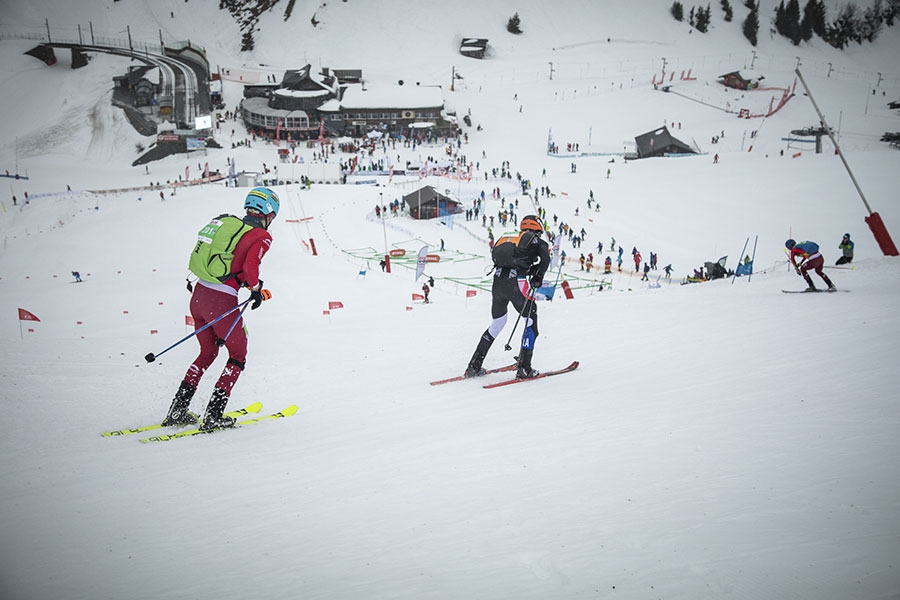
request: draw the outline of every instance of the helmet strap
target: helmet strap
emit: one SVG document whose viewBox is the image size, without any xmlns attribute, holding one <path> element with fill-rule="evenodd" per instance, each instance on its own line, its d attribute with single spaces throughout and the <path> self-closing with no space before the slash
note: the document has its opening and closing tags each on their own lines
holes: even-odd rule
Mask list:
<svg viewBox="0 0 900 600">
<path fill-rule="evenodd" d="M 265 215 L 254 209 L 248 207 L 246 216 L 244 220 L 245 222 L 252 221 L 251 225 L 256 225 L 265 229 L 267 229 L 270 222 L 267 215 Z"/>
</svg>

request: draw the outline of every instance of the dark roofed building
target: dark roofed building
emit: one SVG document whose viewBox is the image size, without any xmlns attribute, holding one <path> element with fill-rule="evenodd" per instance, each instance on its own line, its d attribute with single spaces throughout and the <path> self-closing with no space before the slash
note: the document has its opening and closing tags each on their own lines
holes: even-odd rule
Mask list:
<svg viewBox="0 0 900 600">
<path fill-rule="evenodd" d="M 719 81 L 727 87 L 742 90 L 751 90 L 759 86 L 761 80 L 765 78 L 754 71 L 748 70 L 739 70 L 719 76 Z"/>
<path fill-rule="evenodd" d="M 362 82 L 362 69 L 332 69 L 331 71 L 337 79 L 338 83 L 342 85 L 351 84 L 358 84 Z"/>
<path fill-rule="evenodd" d="M 465 38 L 461 41 L 459 50 L 462 55 L 479 59 L 483 59 L 487 49 L 488 39 L 478 38 Z"/>
<path fill-rule="evenodd" d="M 643 158 L 676 154 L 696 154 L 697 150 L 693 148 L 689 145 L 673 137 L 666 126 L 660 128 L 635 137 L 638 158 Z"/>
<path fill-rule="evenodd" d="M 438 192 L 431 186 L 426 186 L 403 197 L 403 200 L 408 207 L 410 216 L 415 219 L 431 219 L 450 214 L 456 214 L 460 212 L 460 203 Z"/>
</svg>

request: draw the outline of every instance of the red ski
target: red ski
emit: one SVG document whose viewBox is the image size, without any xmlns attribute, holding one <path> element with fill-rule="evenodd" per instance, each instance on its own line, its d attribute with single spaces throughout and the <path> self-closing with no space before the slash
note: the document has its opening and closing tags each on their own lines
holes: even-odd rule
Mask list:
<svg viewBox="0 0 900 600">
<path fill-rule="evenodd" d="M 532 381 L 543 378 L 570 372 L 575 370 L 579 365 L 579 361 L 575 361 L 566 367 L 557 370 L 540 372 L 537 376 L 524 379 L 519 379 L 517 378 L 498 382 L 484 385 L 484 389 L 489 389 L 509 385 Z"/>
<path fill-rule="evenodd" d="M 469 379 L 474 379 L 478 377 L 467 377 L 464 375 L 454 377 L 430 382 L 430 385 L 434 386 Z M 487 369 L 484 375 L 514 370 L 517 368 L 517 364 L 513 364 L 498 368 Z"/>
</svg>

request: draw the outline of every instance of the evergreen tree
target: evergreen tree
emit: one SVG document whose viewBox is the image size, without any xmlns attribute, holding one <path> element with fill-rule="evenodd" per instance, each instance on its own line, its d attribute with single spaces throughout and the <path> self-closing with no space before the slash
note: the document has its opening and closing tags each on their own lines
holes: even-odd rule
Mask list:
<svg viewBox="0 0 900 600">
<path fill-rule="evenodd" d="M 758 7 L 753 0 L 747 0 L 747 3 L 751 9 L 746 19 L 744 20 L 742 28 L 743 33 L 746 38 L 750 42 L 752 46 L 756 47 L 758 43 L 759 17 L 758 12 Z"/>
<path fill-rule="evenodd" d="M 810 1 L 804 8 L 804 12 L 803 17 L 800 23 L 800 36 L 803 41 L 808 41 L 812 38 L 813 32 L 812 22 L 811 22 L 808 14 L 808 10 L 810 6 Z"/>
<path fill-rule="evenodd" d="M 826 41 L 835 48 L 842 49 L 848 45 L 852 40 L 861 41 L 859 33 L 860 28 L 859 23 L 860 19 L 859 10 L 855 4 L 851 4 L 844 5 L 836 19 L 828 28 L 826 36 Z"/>
<path fill-rule="evenodd" d="M 722 9 L 724 13 L 724 20 L 727 22 L 731 22 L 733 19 L 733 9 L 730 4 L 729 0 L 720 0 L 720 4 Z"/>
<path fill-rule="evenodd" d="M 874 5 L 865 10 L 860 25 L 860 37 L 870 43 L 876 40 L 882 29 L 882 18 L 883 6 L 880 0 L 875 0 Z"/>
<path fill-rule="evenodd" d="M 707 33 L 711 19 L 711 9 L 709 5 L 704 9 L 701 5 L 697 10 L 695 21 L 695 28 L 702 33 Z"/>
<path fill-rule="evenodd" d="M 777 33 L 782 36 L 786 36 L 787 26 L 785 16 L 786 12 L 784 0 L 781 0 L 780 4 L 776 7 L 775 11 L 774 26 Z"/>
<path fill-rule="evenodd" d="M 791 40 L 794 45 L 798 45 L 802 39 L 800 23 L 800 10 L 798 0 L 788 0 L 786 4 L 783 0 L 776 9 L 774 22 L 776 32 L 782 36 Z"/>
<path fill-rule="evenodd" d="M 785 20 L 788 29 L 787 36 L 795 46 L 799 44 L 802 39 L 800 27 L 800 9 L 798 0 L 788 0 L 785 10 Z"/>
<path fill-rule="evenodd" d="M 888 0 L 882 16 L 886 25 L 889 27 L 893 26 L 896 19 L 900 18 L 900 0 Z"/>
<path fill-rule="evenodd" d="M 826 9 L 823 0 L 808 0 L 803 11 L 803 17 L 800 24 L 801 36 L 804 41 L 809 41 L 814 33 L 824 39 L 826 36 Z"/>
<path fill-rule="evenodd" d="M 241 51 L 252 51 L 255 46 L 252 29 L 251 29 L 244 32 L 242 36 L 241 47 Z"/>
<path fill-rule="evenodd" d="M 684 18 L 684 8 L 682 3 L 677 0 L 673 4 L 671 8 L 671 13 L 674 19 L 679 22 L 682 22 Z"/>
<path fill-rule="evenodd" d="M 511 17 L 509 19 L 507 25 L 507 31 L 514 34 L 519 34 L 523 32 L 520 26 L 520 19 L 518 13 L 516 13 Z"/>
</svg>

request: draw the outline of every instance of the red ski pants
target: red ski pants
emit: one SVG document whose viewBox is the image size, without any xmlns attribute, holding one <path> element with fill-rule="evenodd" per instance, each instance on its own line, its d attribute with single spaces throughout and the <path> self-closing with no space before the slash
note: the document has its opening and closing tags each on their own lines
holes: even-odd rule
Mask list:
<svg viewBox="0 0 900 600">
<path fill-rule="evenodd" d="M 207 369 L 217 358 L 219 350 L 216 340 L 225 339 L 225 347 L 228 351 L 229 358 L 216 384 L 216 388 L 223 390 L 229 397 L 233 387 L 243 370 L 247 352 L 247 337 L 240 311 L 235 311 L 196 335 L 200 348 L 200 352 L 187 371 L 184 380 L 196 388 Z M 196 331 L 234 307 L 239 303 L 236 296 L 200 285 L 196 285 L 191 299 L 190 308 Z M 227 332 L 234 326 L 230 334 Z"/>
</svg>

